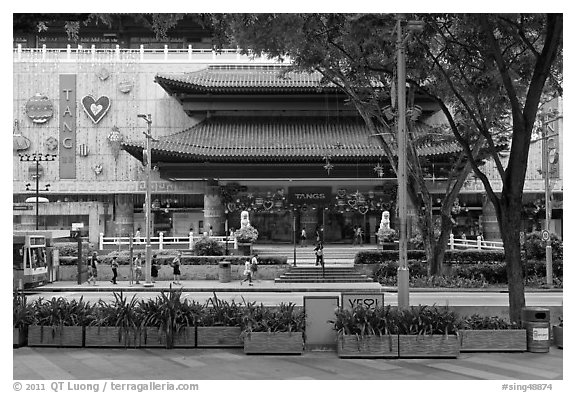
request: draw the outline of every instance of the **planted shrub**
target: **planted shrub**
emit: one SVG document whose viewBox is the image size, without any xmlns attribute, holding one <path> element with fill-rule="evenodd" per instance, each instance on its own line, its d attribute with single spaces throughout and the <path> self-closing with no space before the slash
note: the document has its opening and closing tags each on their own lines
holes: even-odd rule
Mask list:
<svg viewBox="0 0 576 393">
<path fill-rule="evenodd" d="M 295 309 L 295 304 L 291 303 L 282 303 L 276 308 L 265 307 L 262 303 L 258 306 L 253 303 L 245 303 L 242 318 L 242 329 L 245 334 L 249 334 L 253 332 L 303 332 L 305 327 L 304 311 Z"/>
<path fill-rule="evenodd" d="M 363 305 L 357 305 L 352 309 L 337 308 L 335 312 L 335 319 L 330 321 L 333 325 L 333 329 L 336 330 L 339 334 L 360 336 L 373 335 L 379 336 L 397 333 L 397 327 L 395 321 L 398 312 L 390 306 L 371 308 L 364 307 Z"/>
<path fill-rule="evenodd" d="M 460 321 L 459 328 L 467 330 L 494 330 L 517 329 L 521 329 L 521 326 L 516 323 L 512 323 L 502 318 L 495 316 L 482 316 L 478 314 L 474 314 L 467 317 Z"/>
<path fill-rule="evenodd" d="M 197 302 L 190 302 L 186 299 L 182 300 L 182 289 L 179 290 L 166 292 L 162 291 L 155 299 L 141 300 L 139 304 L 138 311 L 141 315 L 141 323 L 142 327 L 154 327 L 166 336 L 166 348 L 173 348 L 175 337 L 183 331 L 185 327 L 193 327 L 202 307 Z"/>
<path fill-rule="evenodd" d="M 70 300 L 60 297 L 47 301 L 42 298 L 37 299 L 32 305 L 33 313 L 33 324 L 43 326 L 87 326 L 90 322 L 95 306 L 83 301 L 83 296 L 78 300 L 74 299 Z"/>
<path fill-rule="evenodd" d="M 194 243 L 193 250 L 195 255 L 202 256 L 220 256 L 224 255 L 225 251 L 225 247 L 215 240 L 209 237 L 204 237 Z"/>
<path fill-rule="evenodd" d="M 446 307 L 440 307 L 424 305 L 420 305 L 398 310 L 397 318 L 395 320 L 399 334 L 404 335 L 425 335 L 442 334 L 440 335 L 456 334 L 459 323 L 459 319 L 457 314 Z"/>
<path fill-rule="evenodd" d="M 526 234 L 524 247 L 526 252 L 526 257 L 529 259 L 545 259 L 546 255 L 546 242 L 542 240 L 542 231 L 534 231 Z M 555 233 L 550 233 L 551 244 L 552 248 L 552 260 L 563 260 L 563 244 L 559 237 Z"/>
<path fill-rule="evenodd" d="M 89 324 L 90 326 L 111 327 L 118 327 L 127 330 L 135 331 L 140 328 L 142 320 L 142 315 L 137 312 L 138 302 L 134 294 L 131 299 L 126 298 L 122 292 L 119 293 L 113 292 L 114 301 L 110 303 L 102 300 L 98 302 L 93 314 L 91 315 Z"/>
<path fill-rule="evenodd" d="M 13 328 L 23 328 L 32 324 L 34 320 L 34 315 L 32 306 L 27 301 L 25 295 L 21 294 L 14 290 L 13 295 Z"/>
<path fill-rule="evenodd" d="M 241 305 L 233 301 L 229 302 L 219 299 L 214 293 L 214 296 L 208 300 L 205 306 L 204 306 L 199 314 L 197 322 L 198 326 L 241 326 L 243 315 L 243 309 Z"/>
</svg>

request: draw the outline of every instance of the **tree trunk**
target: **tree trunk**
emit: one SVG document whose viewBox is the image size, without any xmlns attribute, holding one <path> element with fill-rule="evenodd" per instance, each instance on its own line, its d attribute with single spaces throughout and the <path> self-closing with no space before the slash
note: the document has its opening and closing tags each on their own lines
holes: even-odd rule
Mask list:
<svg viewBox="0 0 576 393">
<path fill-rule="evenodd" d="M 444 274 L 443 264 L 446 248 L 453 226 L 451 216 L 443 214 L 441 216 L 441 231 L 439 236 L 432 251 L 432 260 L 428 259 L 429 275 L 440 275 Z"/>
<path fill-rule="evenodd" d="M 500 230 L 504 246 L 508 283 L 509 301 L 509 316 L 511 322 L 521 323 L 521 313 L 522 309 L 525 305 L 524 282 L 524 270 L 522 264 L 520 242 L 521 214 L 521 204 L 515 199 L 509 199 L 503 198 L 500 203 L 501 209 L 501 218 L 499 216 Z"/>
</svg>

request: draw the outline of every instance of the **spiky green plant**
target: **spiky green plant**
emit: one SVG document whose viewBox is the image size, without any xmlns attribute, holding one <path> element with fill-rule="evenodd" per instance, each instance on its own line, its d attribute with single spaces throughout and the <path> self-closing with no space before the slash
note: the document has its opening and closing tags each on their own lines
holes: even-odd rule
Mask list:
<svg viewBox="0 0 576 393">
<path fill-rule="evenodd" d="M 25 295 L 14 291 L 13 294 L 13 328 L 23 328 L 33 323 L 34 319 L 33 309 L 30 303 L 28 303 Z"/>
<path fill-rule="evenodd" d="M 262 303 L 258 306 L 253 303 L 246 303 L 244 306 L 244 312 L 242 318 L 242 329 L 245 334 L 249 334 L 253 332 L 303 332 L 305 328 L 305 316 L 303 311 L 295 309 L 295 304 L 291 302 L 287 304 L 282 302 L 277 308 L 265 307 Z"/>
<path fill-rule="evenodd" d="M 161 332 L 165 334 L 167 348 L 172 348 L 174 344 L 174 338 L 183 331 L 185 327 L 194 326 L 195 322 L 198 317 L 198 311 L 201 309 L 197 303 L 191 303 L 186 299 L 182 300 L 182 289 L 177 290 L 163 291 L 155 299 L 141 300 L 138 309 L 142 316 L 141 327 L 155 327 Z"/>
<path fill-rule="evenodd" d="M 237 326 L 241 326 L 243 311 L 242 305 L 233 301 L 229 302 L 218 298 L 214 292 L 213 297 L 209 298 L 199 314 L 198 322 L 198 326 L 227 326 L 232 327 Z"/>
<path fill-rule="evenodd" d="M 510 323 L 509 321 L 499 317 L 495 316 L 482 316 L 478 314 L 474 314 L 467 317 L 462 320 L 459 325 L 459 328 L 467 330 L 497 330 L 518 329 L 522 328 L 518 324 L 514 323 Z"/>
</svg>

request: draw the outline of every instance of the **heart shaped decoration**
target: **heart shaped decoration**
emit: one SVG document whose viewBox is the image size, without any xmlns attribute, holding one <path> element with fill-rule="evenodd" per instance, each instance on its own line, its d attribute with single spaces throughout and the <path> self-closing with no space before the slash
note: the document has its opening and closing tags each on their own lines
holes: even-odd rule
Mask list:
<svg viewBox="0 0 576 393">
<path fill-rule="evenodd" d="M 110 99 L 106 96 L 102 96 L 97 99 L 90 95 L 88 95 L 83 97 L 81 101 L 83 106 L 84 110 L 93 122 L 96 124 L 105 116 L 108 111 L 110 107 Z"/>
<path fill-rule="evenodd" d="M 265 201 L 263 204 L 264 209 L 266 210 L 270 210 L 273 206 L 274 205 L 272 201 Z"/>
<path fill-rule="evenodd" d="M 357 204 L 357 203 L 356 199 L 349 199 L 347 202 L 350 207 L 355 208 Z"/>
<path fill-rule="evenodd" d="M 367 213 L 369 208 L 368 207 L 367 205 L 362 205 L 358 207 L 358 211 L 362 214 L 363 214 L 363 215 Z"/>
<path fill-rule="evenodd" d="M 346 193 L 346 189 L 339 189 L 337 190 L 337 194 L 339 197 L 343 197 L 345 196 L 347 192 Z"/>
<path fill-rule="evenodd" d="M 234 203 L 228 203 L 227 206 L 228 211 L 233 212 L 236 210 L 236 204 Z"/>
</svg>

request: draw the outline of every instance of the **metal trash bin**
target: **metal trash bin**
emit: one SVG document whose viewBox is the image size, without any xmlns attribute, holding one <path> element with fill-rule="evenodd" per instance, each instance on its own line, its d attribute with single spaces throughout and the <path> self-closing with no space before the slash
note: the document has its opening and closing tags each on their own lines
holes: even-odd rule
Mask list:
<svg viewBox="0 0 576 393">
<path fill-rule="evenodd" d="M 523 326 L 526 330 L 527 338 L 527 348 L 528 352 L 543 353 L 549 353 L 551 332 L 550 321 L 550 313 L 549 309 L 537 307 L 526 307 L 522 309 L 522 322 Z"/>
<path fill-rule="evenodd" d="M 219 268 L 218 272 L 219 278 L 219 282 L 226 283 L 231 281 L 231 263 L 226 261 L 222 261 L 224 262 L 219 262 Z"/>
</svg>

